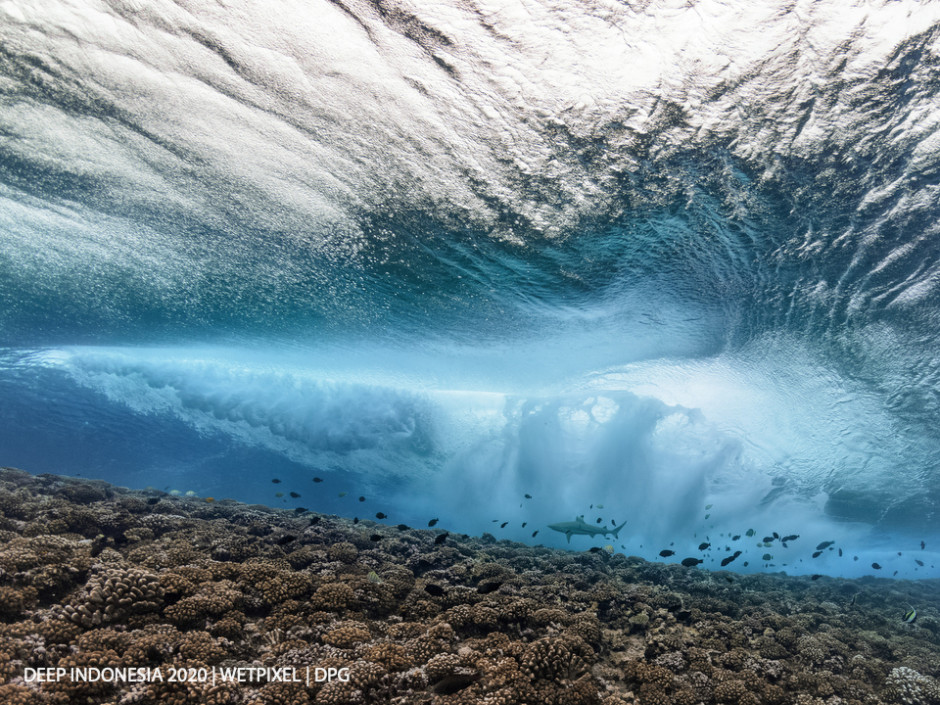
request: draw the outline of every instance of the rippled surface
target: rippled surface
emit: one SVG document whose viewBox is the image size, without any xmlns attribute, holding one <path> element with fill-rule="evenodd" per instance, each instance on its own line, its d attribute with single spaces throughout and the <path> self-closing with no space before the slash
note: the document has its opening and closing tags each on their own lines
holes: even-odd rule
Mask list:
<svg viewBox="0 0 940 705">
<path fill-rule="evenodd" d="M 312 470 L 376 492 L 411 521 L 446 511 L 454 528 L 474 533 L 493 529 L 490 508 L 512 522 L 503 535 L 532 540 L 519 524 L 566 520 L 600 502 L 615 519 L 630 517 L 629 552 L 654 556 L 651 544 L 760 527 L 841 540 L 890 557 L 940 533 L 938 306 L 938 6 L 913 2 L 796 4 L 562 3 L 244 3 L 12 2 L 0 5 L 0 332 L 4 405 L 0 461 L 40 472 L 76 468 L 131 485 L 167 481 L 218 495 L 233 474 L 244 499 L 271 501 L 270 468 L 308 483 Z M 317 499 L 324 510 L 352 513 L 332 492 Z M 519 508 L 519 497 L 533 487 L 539 502 Z M 479 497 L 486 510 L 467 509 L 466 497 Z M 828 572 L 857 571 L 832 561 Z"/>
</svg>

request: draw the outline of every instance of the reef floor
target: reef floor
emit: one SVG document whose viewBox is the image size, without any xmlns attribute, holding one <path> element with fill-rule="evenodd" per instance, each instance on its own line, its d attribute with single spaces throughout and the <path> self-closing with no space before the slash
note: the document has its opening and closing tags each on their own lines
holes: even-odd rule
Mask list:
<svg viewBox="0 0 940 705">
<path fill-rule="evenodd" d="M 697 703 L 827 705 L 940 704 L 940 581 L 852 580 L 711 572 L 602 552 L 570 552 L 447 533 L 222 501 L 175 497 L 155 490 L 134 491 L 100 482 L 2 469 L 0 473 L 0 702 L 6 705 L 153 704 L 340 705 L 370 703 L 440 705 L 693 705 Z M 902 621 L 910 606 L 919 612 L 914 624 Z"/>
</svg>

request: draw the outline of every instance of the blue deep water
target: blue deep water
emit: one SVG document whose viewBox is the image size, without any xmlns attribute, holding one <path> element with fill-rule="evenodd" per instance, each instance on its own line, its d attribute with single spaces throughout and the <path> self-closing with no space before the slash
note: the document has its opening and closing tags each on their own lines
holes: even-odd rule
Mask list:
<svg viewBox="0 0 940 705">
<path fill-rule="evenodd" d="M 174 491 L 425 527 L 432 518 L 449 531 L 584 550 L 597 545 L 659 561 L 701 555 L 706 569 L 741 549 L 730 570 L 912 578 L 940 576 L 940 29 L 940 6 L 916 2 L 720 3 L 509 2 L 492 7 L 470 3 L 191 2 L 10 1 L 0 12 L 0 465 Z M 547 527 L 580 515 L 594 527 L 626 523 L 617 537 L 566 536 Z"/>
</svg>

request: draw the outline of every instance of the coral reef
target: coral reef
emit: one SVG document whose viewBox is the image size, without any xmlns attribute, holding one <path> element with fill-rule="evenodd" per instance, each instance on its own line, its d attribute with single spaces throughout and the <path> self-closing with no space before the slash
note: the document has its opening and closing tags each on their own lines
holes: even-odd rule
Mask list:
<svg viewBox="0 0 940 705">
<path fill-rule="evenodd" d="M 905 624 L 896 613 L 898 582 L 870 579 L 857 581 L 720 573 L 660 564 L 618 554 L 576 553 L 452 535 L 444 546 L 435 542 L 438 532 L 382 527 L 383 541 L 371 541 L 378 525 L 333 517 L 121 489 L 102 483 L 0 469 L 0 702 L 16 705 L 129 705 L 136 703 L 234 705 L 370 705 L 940 705 L 940 591 L 936 581 L 903 584 L 904 602 L 917 600 L 918 623 Z M 26 678 L 27 669 L 136 669 L 187 674 L 182 679 L 133 681 Z M 244 679 L 219 677 L 236 669 L 261 669 L 263 677 Z"/>
</svg>

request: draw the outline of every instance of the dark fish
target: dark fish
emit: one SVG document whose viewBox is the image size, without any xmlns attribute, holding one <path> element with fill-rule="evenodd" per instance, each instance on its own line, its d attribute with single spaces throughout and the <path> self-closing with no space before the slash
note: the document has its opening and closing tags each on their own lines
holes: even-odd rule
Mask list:
<svg viewBox="0 0 940 705">
<path fill-rule="evenodd" d="M 773 558 L 772 554 L 766 553 L 762 555 L 762 560 L 767 561 L 769 561 L 773 559 Z"/>
<path fill-rule="evenodd" d="M 363 496 L 359 496 L 358 499 L 359 502 L 365 502 L 366 500 L 367 499 Z"/>
<path fill-rule="evenodd" d="M 763 543 L 771 543 L 774 539 L 774 537 L 772 536 L 765 536 L 763 539 Z"/>
<path fill-rule="evenodd" d="M 773 532 L 772 534 L 773 538 L 778 539 L 780 538 L 779 534 L 777 532 Z"/>
<path fill-rule="evenodd" d="M 443 544 L 446 540 L 449 534 L 446 532 L 439 535 L 435 538 L 434 543 L 438 545 Z"/>
<path fill-rule="evenodd" d="M 376 518 L 381 520 L 387 518 L 387 515 L 382 512 L 377 512 L 375 516 L 376 516 Z"/>
<path fill-rule="evenodd" d="M 359 523 L 359 519 L 358 517 L 354 517 L 353 522 L 354 524 L 358 524 Z"/>
<path fill-rule="evenodd" d="M 308 511 L 307 508 L 303 507 L 298 507 L 294 509 L 294 513 L 297 514 L 302 514 Z"/>
<path fill-rule="evenodd" d="M 439 520 L 438 518 L 434 518 L 428 522 L 428 527 L 432 527 L 436 525 L 437 524 Z"/>
<path fill-rule="evenodd" d="M 410 528 L 408 525 L 404 524 L 398 524 L 396 527 L 398 530 L 403 531 L 409 530 Z"/>
<path fill-rule="evenodd" d="M 816 551 L 812 554 L 812 558 L 816 558 L 820 556 L 823 552 L 824 551 Z"/>
<path fill-rule="evenodd" d="M 527 499 L 532 499 L 532 496 L 530 494 L 526 494 L 523 496 Z"/>
<path fill-rule="evenodd" d="M 819 578 L 823 576 L 820 574 L 814 574 L 811 576 L 811 580 L 814 581 L 819 579 Z"/>
<path fill-rule="evenodd" d="M 611 519 L 611 525 L 616 526 L 616 524 L 615 520 Z"/>
<path fill-rule="evenodd" d="M 501 523 L 500 527 L 501 529 L 506 527 L 507 526 L 509 522 L 508 521 L 506 522 Z"/>
<path fill-rule="evenodd" d="M 795 540 L 799 538 L 799 535 L 789 535 L 784 537 L 783 537 L 782 541 L 787 542 Z"/>
<path fill-rule="evenodd" d="M 823 550 L 834 544 L 834 541 L 824 541 L 817 545 L 816 550 L 822 551 Z"/>
<path fill-rule="evenodd" d="M 733 536 L 732 537 L 732 541 L 736 541 L 740 539 L 741 537 L 741 535 L 735 535 Z"/>
<path fill-rule="evenodd" d="M 159 498 L 155 497 L 151 497 L 146 500 L 147 504 L 150 505 L 154 505 L 159 502 Z"/>
<path fill-rule="evenodd" d="M 735 581 L 729 576 L 725 576 L 726 581 L 729 583 L 733 583 Z"/>
<path fill-rule="evenodd" d="M 437 585 L 433 584 L 426 584 L 424 590 L 430 595 L 439 597 L 444 595 L 445 592 L 444 589 Z"/>
<path fill-rule="evenodd" d="M 294 491 L 290 491 L 292 492 L 289 492 L 289 496 L 293 498 L 300 498 L 301 496 L 300 494 Z"/>
<path fill-rule="evenodd" d="M 601 553 L 602 549 L 599 547 L 594 546 L 596 547 L 591 547 L 588 552 L 595 553 Z"/>
<path fill-rule="evenodd" d="M 321 519 L 320 517 L 316 516 L 310 519 L 309 525 L 312 526 L 318 523 Z"/>
<path fill-rule="evenodd" d="M 374 542 L 377 542 L 383 539 L 383 536 L 379 534 L 373 534 L 370 536 L 370 540 Z"/>
<path fill-rule="evenodd" d="M 288 534 L 281 537 L 276 541 L 277 545 L 283 546 L 294 541 L 297 537 L 293 535 Z"/>
<path fill-rule="evenodd" d="M 539 532 L 539 530 L 535 530 L 532 534 L 531 536 L 534 538 Z"/>
<path fill-rule="evenodd" d="M 924 563 L 921 561 L 917 559 L 914 559 L 916 564 L 922 567 L 924 566 Z"/>
<path fill-rule="evenodd" d="M 838 550 L 838 554 L 840 558 L 841 557 L 843 556 L 843 551 L 840 547 Z"/>
<path fill-rule="evenodd" d="M 688 567 L 693 567 L 699 564 L 705 562 L 701 559 L 690 557 L 682 560 L 681 565 Z"/>
<path fill-rule="evenodd" d="M 602 519 L 603 518 L 599 517 L 596 519 L 596 523 L 598 524 L 602 523 Z"/>
<path fill-rule="evenodd" d="M 893 576 L 896 576 L 898 572 L 896 569 L 893 574 Z"/>
<path fill-rule="evenodd" d="M 711 544 L 707 542 L 699 543 L 698 550 L 703 551 L 709 548 L 710 548 Z"/>
<path fill-rule="evenodd" d="M 853 561 L 857 561 L 859 560 L 858 556 L 853 556 Z"/>
<path fill-rule="evenodd" d="M 877 563 L 872 563 L 871 566 L 873 569 L 880 570 L 882 567 Z"/>
<path fill-rule="evenodd" d="M 925 548 L 925 543 L 922 539 L 922 541 L 920 541 L 920 545 L 922 550 L 926 549 Z"/>
<path fill-rule="evenodd" d="M 277 484 L 281 483 L 281 480 L 277 478 L 273 478 L 271 481 L 272 483 Z"/>
<path fill-rule="evenodd" d="M 482 584 L 477 587 L 478 593 L 483 594 L 488 594 L 493 592 L 499 589 L 503 583 L 500 581 L 491 581 Z"/>
<path fill-rule="evenodd" d="M 527 523 L 528 522 L 522 522 L 521 527 L 524 528 L 526 527 Z"/>
<path fill-rule="evenodd" d="M 747 567 L 749 564 L 748 560 L 742 563 L 743 567 Z"/>
<path fill-rule="evenodd" d="M 674 551 L 667 549 L 662 550 L 658 554 L 662 557 L 668 557 L 674 555 L 675 553 Z"/>
<path fill-rule="evenodd" d="M 312 478 L 312 481 L 316 483 L 320 483 L 323 482 L 323 479 L 319 477 L 316 477 Z"/>
<path fill-rule="evenodd" d="M 732 555 L 722 559 L 721 564 L 722 567 L 726 566 L 735 560 L 736 556 Z"/>
</svg>

